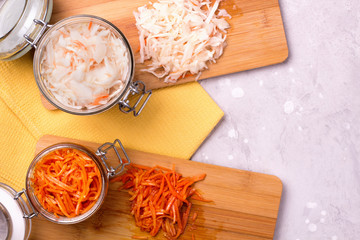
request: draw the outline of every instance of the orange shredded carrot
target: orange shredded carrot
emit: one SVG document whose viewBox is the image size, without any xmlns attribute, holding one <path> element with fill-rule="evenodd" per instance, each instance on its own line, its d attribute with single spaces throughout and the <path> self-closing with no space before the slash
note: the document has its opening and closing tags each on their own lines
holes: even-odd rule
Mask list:
<svg viewBox="0 0 360 240">
<path fill-rule="evenodd" d="M 191 77 L 189 76 L 194 76 L 194 74 L 193 74 L 189 72 L 187 73 L 182 77 L 184 78 Z"/>
<path fill-rule="evenodd" d="M 60 30 L 58 30 L 63 36 L 64 37 L 69 37 L 69 34 L 67 34 Z"/>
<path fill-rule="evenodd" d="M 192 199 L 205 202 L 212 202 L 212 200 L 208 200 L 203 198 L 200 193 L 199 193 L 196 191 L 194 191 L 194 195 L 191 195 L 191 199 Z"/>
<path fill-rule="evenodd" d="M 85 49 L 86 51 L 87 48 L 83 43 L 77 40 L 74 40 L 73 43 L 79 47 L 81 47 Z"/>
<path fill-rule="evenodd" d="M 100 105 L 100 101 L 104 99 L 106 99 L 110 96 L 107 94 L 100 96 L 96 98 L 92 104 L 93 105 Z"/>
<path fill-rule="evenodd" d="M 74 217 L 88 211 L 96 202 L 100 195 L 102 186 L 100 172 L 95 162 L 85 153 L 75 149 L 67 148 L 63 148 L 51 152 L 41 159 L 36 165 L 34 170 L 34 174 L 31 180 L 35 195 L 44 209 L 52 213 L 57 217 L 59 216 Z"/>
<path fill-rule="evenodd" d="M 88 30 L 90 30 L 92 26 L 92 21 L 90 21 L 88 26 Z"/>
<path fill-rule="evenodd" d="M 144 38 L 144 45 L 148 44 L 147 43 L 147 38 Z M 136 52 L 140 52 L 141 47 L 139 44 L 138 50 L 137 48 Z"/>
<path fill-rule="evenodd" d="M 197 213 L 196 212 L 193 214 L 192 221 L 194 222 L 195 221 L 197 217 Z"/>
<path fill-rule="evenodd" d="M 171 240 L 176 239 L 184 232 L 189 218 L 192 204 L 189 200 L 191 196 L 195 195 L 199 199 L 203 197 L 198 197 L 199 193 L 193 188 L 193 184 L 204 179 L 207 174 L 203 174 L 193 177 L 184 177 L 175 171 L 175 165 L 171 169 L 159 166 L 149 167 L 131 163 L 126 167 L 127 171 L 122 175 L 112 180 L 118 182 L 122 183 L 120 190 L 127 190 L 130 196 L 131 208 L 131 214 L 134 216 L 136 225 L 143 231 L 149 232 L 151 236 L 156 236 L 161 228 L 166 238 Z M 192 219 L 192 223 L 196 220 L 197 214 L 193 214 Z"/>
</svg>

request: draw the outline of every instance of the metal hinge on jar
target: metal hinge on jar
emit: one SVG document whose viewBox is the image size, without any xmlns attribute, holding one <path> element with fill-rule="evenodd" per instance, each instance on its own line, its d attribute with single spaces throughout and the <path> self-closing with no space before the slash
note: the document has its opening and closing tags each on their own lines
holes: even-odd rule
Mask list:
<svg viewBox="0 0 360 240">
<path fill-rule="evenodd" d="M 37 19 L 35 19 L 33 20 L 36 25 L 41 25 L 42 27 L 40 31 L 34 39 L 31 38 L 27 35 L 26 34 L 23 36 L 30 45 L 36 49 L 37 48 L 37 44 L 40 39 L 44 33 L 48 28 L 52 27 L 53 26 L 44 21 Z"/>
<path fill-rule="evenodd" d="M 102 161 L 106 168 L 110 178 L 113 177 L 117 176 L 119 174 L 123 171 L 125 166 L 130 164 L 130 160 L 120 140 L 116 139 L 113 143 L 106 143 L 100 146 L 96 152 L 95 154 L 100 157 Z M 106 163 L 107 158 L 108 159 L 106 155 L 110 149 L 113 149 L 120 163 L 119 165 L 114 168 Z M 120 147 L 126 159 L 126 162 L 122 159 L 120 154 L 116 146 L 117 143 Z"/>
<path fill-rule="evenodd" d="M 38 215 L 38 213 L 34 208 L 32 204 L 29 204 L 33 212 L 28 214 L 26 214 L 25 210 L 24 212 L 24 216 L 22 217 L 30 219 Z M 27 194 L 25 189 L 22 189 L 22 191 L 18 192 L 14 195 L 14 200 L 20 201 L 20 198 L 23 193 L 25 195 L 27 200 L 28 200 L 28 203 L 30 203 L 29 198 Z M 22 198 L 21 200 L 23 200 Z"/>
<path fill-rule="evenodd" d="M 145 84 L 141 81 L 132 82 L 129 88 L 125 94 L 122 100 L 119 101 L 119 108 L 122 112 L 127 113 L 133 112 L 133 113 L 135 117 L 139 115 L 148 101 L 152 93 L 152 91 L 150 90 L 146 90 Z M 130 106 L 130 100 L 127 98 L 131 95 L 139 94 L 141 94 L 140 95 L 137 100 L 133 106 Z M 147 95 L 146 98 L 137 111 L 138 106 L 145 95 Z"/>
</svg>

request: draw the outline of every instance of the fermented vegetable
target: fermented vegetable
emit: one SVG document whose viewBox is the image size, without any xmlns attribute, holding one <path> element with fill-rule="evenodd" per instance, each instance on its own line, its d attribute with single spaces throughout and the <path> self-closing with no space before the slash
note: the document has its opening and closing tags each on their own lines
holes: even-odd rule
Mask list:
<svg viewBox="0 0 360 240">
<path fill-rule="evenodd" d="M 33 177 L 31 179 L 35 195 L 44 209 L 56 216 L 74 217 L 84 213 L 91 209 L 97 201 L 100 195 L 102 188 L 102 181 L 100 172 L 94 161 L 88 155 L 81 151 L 70 148 L 62 148 L 49 153 L 35 165 Z"/>
<path fill-rule="evenodd" d="M 131 66 L 129 52 L 122 39 L 116 36 L 111 29 L 91 21 L 90 22 L 70 23 L 52 32 L 42 55 L 40 69 L 43 82 L 51 94 L 62 104 L 68 107 L 79 109 L 91 109 L 107 103 L 121 92 L 126 84 Z"/>
<path fill-rule="evenodd" d="M 187 225 L 192 205 L 190 198 L 194 197 L 198 200 L 203 201 L 208 201 L 201 196 L 197 190 L 193 188 L 193 184 L 204 179 L 207 174 L 203 174 L 193 177 L 183 177 L 173 169 L 168 169 L 160 166 L 150 167 L 135 164 L 131 163 L 127 168 L 127 172 L 111 181 L 113 182 L 118 181 L 122 183 L 121 189 L 127 189 L 130 196 L 131 206 L 131 214 L 134 216 L 136 224 L 142 230 L 150 233 L 151 236 L 155 236 L 162 228 L 164 235 L 167 239 L 177 239 L 184 231 Z M 195 222 L 196 215 L 191 219 Z M 133 237 L 138 238 L 138 236 Z"/>
<path fill-rule="evenodd" d="M 202 71 L 208 68 L 207 66 L 208 62 L 215 62 L 223 53 L 226 42 L 225 43 L 227 30 L 230 26 L 223 16 L 232 18 L 224 9 L 218 9 L 221 0 L 217 0 L 212 3 L 210 0 L 160 0 L 157 2 L 137 8 L 139 9 L 134 13 L 136 24 L 139 32 L 140 52 L 139 62 L 143 64 L 146 60 L 150 60 L 147 68 L 142 70 L 151 73 L 159 78 L 164 78 L 164 82 L 175 82 L 180 78 L 190 75 L 196 75 L 198 79 Z"/>
</svg>

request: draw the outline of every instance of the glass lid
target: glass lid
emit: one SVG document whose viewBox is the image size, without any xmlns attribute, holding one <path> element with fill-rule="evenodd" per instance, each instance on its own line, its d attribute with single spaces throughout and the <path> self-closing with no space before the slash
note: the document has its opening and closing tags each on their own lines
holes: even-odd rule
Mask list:
<svg viewBox="0 0 360 240">
<path fill-rule="evenodd" d="M 22 198 L 15 200 L 14 198 L 17 192 L 12 188 L 6 184 L 0 183 L 0 240 L 9 240 L 28 239 L 30 233 L 31 227 L 31 223 L 30 219 L 24 218 L 24 214 L 25 216 L 29 210 L 25 202 Z"/>
<path fill-rule="evenodd" d="M 28 35 L 31 39 L 35 37 L 41 29 L 41 26 L 34 24 L 34 18 L 48 22 L 50 18 L 52 10 L 52 0 L 0 0 L 0 60 L 12 60 L 20 57 L 30 50 L 31 47 L 24 37 L 24 35 Z"/>
<path fill-rule="evenodd" d="M 7 36 L 15 27 L 17 23 L 20 19 L 25 9 L 25 6 L 26 0 L 11 1 L 7 0 L 1 0 L 0 3 L 0 39 L 1 39 Z"/>
</svg>

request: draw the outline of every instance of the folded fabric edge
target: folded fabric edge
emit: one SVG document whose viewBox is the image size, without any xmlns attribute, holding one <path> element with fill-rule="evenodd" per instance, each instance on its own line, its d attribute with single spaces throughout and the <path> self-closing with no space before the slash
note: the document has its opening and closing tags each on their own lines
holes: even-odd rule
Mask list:
<svg viewBox="0 0 360 240">
<path fill-rule="evenodd" d="M 224 112 L 222 110 L 222 113 L 220 117 L 218 118 L 217 122 L 214 126 L 210 131 L 210 133 L 202 139 L 200 145 L 194 149 L 194 150 L 191 154 L 189 158 L 189 160 L 192 160 L 192 158 L 194 155 L 201 147 L 207 140 L 207 139 L 211 137 L 211 136 L 215 130 L 223 120 L 224 116 Z"/>
</svg>

